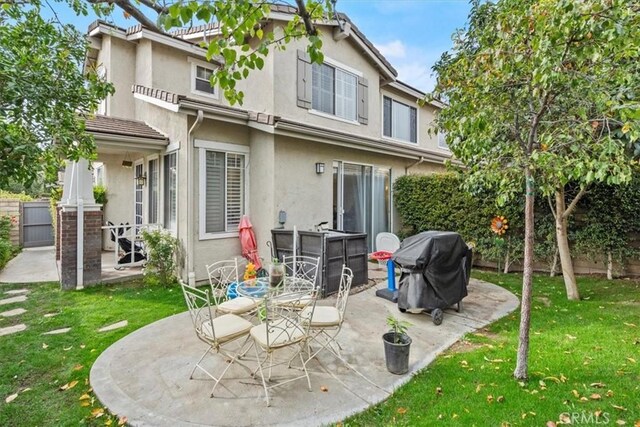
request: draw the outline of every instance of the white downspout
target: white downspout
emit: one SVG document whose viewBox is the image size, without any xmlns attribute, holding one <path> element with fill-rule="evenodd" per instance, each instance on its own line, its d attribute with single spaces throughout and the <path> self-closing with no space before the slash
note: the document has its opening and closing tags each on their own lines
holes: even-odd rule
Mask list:
<svg viewBox="0 0 640 427">
<path fill-rule="evenodd" d="M 426 161 L 425 157 L 420 157 L 417 161 L 405 167 L 405 174 L 407 174 L 409 169 L 413 167 L 417 166 Z"/>
<path fill-rule="evenodd" d="M 187 239 L 187 262 L 188 282 L 190 286 L 195 286 L 194 246 L 194 223 L 193 212 L 200 212 L 193 208 L 194 198 L 194 169 L 193 165 L 194 161 L 194 142 L 192 138 L 192 133 L 198 129 L 202 123 L 204 118 L 202 110 L 198 110 L 196 120 L 188 131 L 187 152 Z"/>
<path fill-rule="evenodd" d="M 75 171 L 77 196 L 77 229 L 76 233 L 77 241 L 77 282 L 76 289 L 80 290 L 84 288 L 83 283 L 84 251 L 83 240 L 84 242 L 84 201 L 82 197 L 83 192 L 81 174 L 79 169 L 80 167 L 80 163 L 76 162 L 74 166 Z"/>
</svg>

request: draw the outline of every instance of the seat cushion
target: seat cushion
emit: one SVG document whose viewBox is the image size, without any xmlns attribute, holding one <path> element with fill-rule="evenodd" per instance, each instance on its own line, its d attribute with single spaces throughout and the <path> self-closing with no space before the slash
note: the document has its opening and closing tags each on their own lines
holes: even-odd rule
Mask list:
<svg viewBox="0 0 640 427">
<path fill-rule="evenodd" d="M 302 309 L 310 305 L 313 301 L 313 296 L 309 295 L 303 295 L 305 296 L 288 297 L 286 296 L 274 299 L 277 305 L 285 307 L 291 307 L 295 308 Z"/>
<path fill-rule="evenodd" d="M 338 326 L 341 321 L 340 313 L 335 307 L 331 306 L 316 306 L 313 312 L 313 316 L 311 320 L 310 327 L 323 327 Z M 311 311 L 311 307 L 308 307 L 303 310 L 301 315 L 304 319 L 308 319 Z"/>
<path fill-rule="evenodd" d="M 265 323 L 252 327 L 250 333 L 256 342 L 258 344 L 263 348 L 273 348 L 284 347 L 298 342 L 305 338 L 304 328 L 300 325 L 295 325 L 291 323 L 293 321 L 286 319 L 281 319 L 273 322 Z M 267 325 L 269 328 L 269 341 L 267 344 Z"/>
<path fill-rule="evenodd" d="M 231 300 L 226 301 L 218 305 L 217 308 L 220 311 L 224 313 L 239 314 L 243 314 L 253 310 L 258 307 L 258 303 L 253 299 L 245 297 L 238 297 Z"/>
<path fill-rule="evenodd" d="M 214 330 L 215 332 L 215 340 L 220 344 L 227 342 L 247 334 L 253 325 L 245 319 L 233 314 L 227 314 L 214 318 L 213 322 L 208 321 L 202 324 L 202 332 L 207 340 L 214 340 Z M 212 324 L 213 323 L 213 332 L 212 329 Z"/>
</svg>

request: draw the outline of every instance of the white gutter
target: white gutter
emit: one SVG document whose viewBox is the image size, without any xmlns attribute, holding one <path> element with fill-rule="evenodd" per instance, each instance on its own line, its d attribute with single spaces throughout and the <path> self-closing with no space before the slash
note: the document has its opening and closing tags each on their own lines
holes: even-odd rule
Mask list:
<svg viewBox="0 0 640 427">
<path fill-rule="evenodd" d="M 192 135 L 202 124 L 204 117 L 203 111 L 200 108 L 197 112 L 196 120 L 188 131 L 187 156 L 187 237 L 187 260 L 188 282 L 190 286 L 195 286 L 195 277 L 194 254 L 194 227 L 195 221 L 193 217 L 193 212 L 199 211 L 193 208 L 194 194 L 193 159 L 194 141 Z"/>
<path fill-rule="evenodd" d="M 83 276 L 84 268 L 84 245 L 83 247 L 84 239 L 84 201 L 82 197 L 82 182 L 80 170 L 80 162 L 75 162 L 74 167 L 76 180 L 77 200 L 77 228 L 76 232 L 77 246 L 77 259 L 76 263 L 77 273 L 76 290 L 80 290 L 84 288 L 83 284 L 84 280 Z"/>
</svg>

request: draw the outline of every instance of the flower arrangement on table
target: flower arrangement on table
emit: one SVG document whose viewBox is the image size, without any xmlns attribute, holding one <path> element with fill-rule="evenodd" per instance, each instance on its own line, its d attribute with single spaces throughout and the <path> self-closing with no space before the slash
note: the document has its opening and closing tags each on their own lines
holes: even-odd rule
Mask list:
<svg viewBox="0 0 640 427">
<path fill-rule="evenodd" d="M 254 264 L 250 262 L 249 262 L 246 267 L 243 278 L 244 278 L 244 281 L 254 281 L 257 277 L 257 272 Z"/>
</svg>

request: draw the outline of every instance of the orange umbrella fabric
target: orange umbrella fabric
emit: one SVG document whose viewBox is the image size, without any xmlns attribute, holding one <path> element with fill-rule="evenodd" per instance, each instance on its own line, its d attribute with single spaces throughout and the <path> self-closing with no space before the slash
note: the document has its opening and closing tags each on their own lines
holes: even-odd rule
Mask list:
<svg viewBox="0 0 640 427">
<path fill-rule="evenodd" d="M 242 251 L 242 256 L 253 263 L 258 271 L 261 267 L 261 261 L 257 249 L 257 245 L 255 236 L 252 225 L 247 215 L 243 215 L 239 224 L 239 235 Z"/>
</svg>

